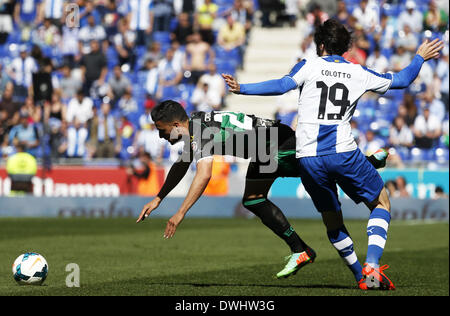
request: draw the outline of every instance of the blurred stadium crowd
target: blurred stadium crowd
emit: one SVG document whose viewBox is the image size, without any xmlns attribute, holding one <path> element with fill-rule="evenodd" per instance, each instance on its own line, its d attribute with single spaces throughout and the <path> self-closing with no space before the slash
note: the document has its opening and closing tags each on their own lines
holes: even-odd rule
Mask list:
<svg viewBox="0 0 450 316">
<path fill-rule="evenodd" d="M 266 27 L 295 27 L 297 21 L 306 22 L 309 27 L 299 48 L 297 60 L 316 54 L 312 36 L 316 25 L 331 17 L 341 20 L 354 32 L 354 45 L 345 57 L 349 60 L 372 68 L 379 72 L 398 71 L 408 65 L 423 38 L 443 38 L 446 43 L 445 51 L 439 59 L 425 64 L 418 78 L 409 89 L 389 92 L 382 96 L 368 94 L 359 101 L 353 120 L 354 135 L 364 153 L 388 146 L 397 166 L 406 161 L 434 161 L 448 166 L 449 151 L 448 78 L 448 2 L 429 0 L 403 1 L 343 0 L 339 1 L 257 0 L 21 0 L 0 0 L 0 148 L 3 159 L 13 154 L 18 144 L 25 146 L 26 151 L 39 158 L 55 162 L 67 159 L 116 158 L 126 162 L 147 151 L 156 162 L 173 161 L 177 158 L 180 146 L 172 146 L 161 140 L 148 114 L 160 99 L 174 99 L 183 104 L 188 112 L 216 110 L 226 108 L 227 89 L 219 73 L 234 74 L 244 66 L 243 59 L 252 27 L 256 24 Z M 291 125 L 295 119 L 295 111 L 279 118 Z"/>
</svg>

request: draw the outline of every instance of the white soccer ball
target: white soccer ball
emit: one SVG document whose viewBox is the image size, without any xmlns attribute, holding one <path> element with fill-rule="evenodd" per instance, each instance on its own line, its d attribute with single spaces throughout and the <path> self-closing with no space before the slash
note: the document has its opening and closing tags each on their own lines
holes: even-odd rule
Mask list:
<svg viewBox="0 0 450 316">
<path fill-rule="evenodd" d="M 37 253 L 32 252 L 28 252 L 21 255 L 13 262 L 12 270 L 14 278 L 19 284 L 24 285 L 41 285 L 45 280 L 48 274 L 48 265 L 46 259 L 41 255 Z"/>
</svg>

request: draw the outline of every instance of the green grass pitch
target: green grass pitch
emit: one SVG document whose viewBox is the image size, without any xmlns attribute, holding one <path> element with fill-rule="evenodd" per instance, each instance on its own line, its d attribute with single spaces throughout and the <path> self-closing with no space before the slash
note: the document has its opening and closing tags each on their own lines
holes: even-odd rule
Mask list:
<svg viewBox="0 0 450 316">
<path fill-rule="evenodd" d="M 289 254 L 288 247 L 256 219 L 202 219 L 186 218 L 172 240 L 163 239 L 166 219 L 150 218 L 137 225 L 134 218 L 108 219 L 19 219 L 5 218 L 0 220 L 0 295 L 137 295 L 190 296 L 221 295 L 242 296 L 353 295 L 449 295 L 449 223 L 412 223 L 395 221 L 390 225 L 388 242 L 381 263 L 392 266 L 386 272 L 398 289 L 390 292 L 372 291 L 364 292 L 357 289 L 353 276 L 328 241 L 322 222 L 315 220 L 291 220 L 292 224 L 304 240 L 314 248 L 318 255 L 315 263 L 306 266 L 296 275 L 287 279 L 278 280 L 273 277 L 284 265 L 284 256 Z M 13 280 L 11 266 L 16 257 L 27 251 L 35 251 L 44 255 L 49 264 L 49 276 L 43 286 L 20 286 Z M 353 238 L 359 259 L 363 263 L 367 246 L 366 221 L 347 221 L 347 227 Z M 68 274 L 64 269 L 68 263 L 77 263 L 80 268 L 80 288 L 67 288 L 65 281 Z"/>
</svg>

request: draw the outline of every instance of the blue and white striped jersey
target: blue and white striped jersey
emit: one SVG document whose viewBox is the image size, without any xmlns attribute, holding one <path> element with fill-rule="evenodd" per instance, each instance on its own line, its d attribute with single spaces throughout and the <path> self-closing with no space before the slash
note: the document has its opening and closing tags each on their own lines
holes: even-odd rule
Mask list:
<svg viewBox="0 0 450 316">
<path fill-rule="evenodd" d="M 153 0 L 128 0 L 128 12 L 131 14 L 130 29 L 134 31 L 139 30 L 145 30 L 149 28 L 150 24 L 150 13 L 153 8 Z"/>
<path fill-rule="evenodd" d="M 304 60 L 295 65 L 287 76 L 293 79 L 300 90 L 298 105 L 298 124 L 296 132 L 296 143 L 297 157 L 318 156 L 355 150 L 357 146 L 351 132 L 350 121 L 355 110 L 358 99 L 367 91 L 372 91 L 378 93 L 384 93 L 390 88 L 393 78 L 392 73 L 380 74 L 359 65 L 350 63 L 340 56 L 335 55 L 320 57 L 309 60 Z"/>
</svg>

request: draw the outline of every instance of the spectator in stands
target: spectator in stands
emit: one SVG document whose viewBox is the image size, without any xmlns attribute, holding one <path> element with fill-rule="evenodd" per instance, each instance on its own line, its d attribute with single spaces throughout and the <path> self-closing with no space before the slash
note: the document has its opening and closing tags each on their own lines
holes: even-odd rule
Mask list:
<svg viewBox="0 0 450 316">
<path fill-rule="evenodd" d="M 62 28 L 62 38 L 60 42 L 60 46 L 59 48 L 63 58 L 63 63 L 68 65 L 72 68 L 80 61 L 82 56 L 78 39 L 79 39 L 79 33 L 80 29 L 77 27 L 70 27 L 64 24 Z"/>
<path fill-rule="evenodd" d="M 397 46 L 403 46 L 407 52 L 411 53 L 411 54 L 415 53 L 419 43 L 418 33 L 413 33 L 409 24 L 404 24 L 403 29 L 399 29 L 398 36 L 395 40 Z"/>
<path fill-rule="evenodd" d="M 414 95 L 409 93 L 405 93 L 403 97 L 403 99 L 398 109 L 398 115 L 402 116 L 407 126 L 411 128 L 414 124 L 415 120 L 417 116 L 417 112 L 416 99 Z"/>
<path fill-rule="evenodd" d="M 394 120 L 393 124 L 390 128 L 389 133 L 389 144 L 394 147 L 398 148 L 402 147 L 404 148 L 408 148 L 412 147 L 414 140 L 414 136 L 412 132 L 409 128 L 405 123 L 403 118 L 401 116 L 397 116 Z"/>
<path fill-rule="evenodd" d="M 357 21 L 363 28 L 365 32 L 369 34 L 373 32 L 374 32 L 375 28 L 379 23 L 378 12 L 373 8 L 368 6 L 368 0 L 361 0 L 358 7 L 357 7 L 353 10 L 352 15 L 356 17 Z"/>
<path fill-rule="evenodd" d="M 118 101 L 118 107 L 120 111 L 120 113 L 126 116 L 138 112 L 138 106 L 137 102 L 133 96 L 131 86 L 130 86 L 125 89 L 123 94 Z"/>
<path fill-rule="evenodd" d="M 193 15 L 195 11 L 196 1 L 197 0 L 174 0 L 174 10 L 176 15 L 178 15 L 181 13 L 188 13 L 189 15 Z"/>
<path fill-rule="evenodd" d="M 93 41 L 97 41 L 100 43 L 106 40 L 106 33 L 102 25 L 95 25 L 95 19 L 93 15 L 89 15 L 87 19 L 88 23 L 86 26 L 81 27 L 78 36 L 81 45 L 80 50 L 83 54 L 87 54 L 91 52 L 92 48 L 90 44 L 92 40 Z"/>
<path fill-rule="evenodd" d="M 127 63 L 133 70 L 136 63 L 136 55 L 135 51 L 136 37 L 136 33 L 130 30 L 127 20 L 123 18 L 119 20 L 118 25 L 118 31 L 113 37 L 113 41 L 115 50 L 117 51 L 119 64 L 121 66 Z"/>
<path fill-rule="evenodd" d="M 20 113 L 25 113 L 28 115 L 29 119 L 30 122 L 34 122 L 38 123 L 41 122 L 42 114 L 42 110 L 41 106 L 35 106 L 33 99 L 33 97 L 27 97 L 24 102 L 24 103 L 20 109 Z"/>
<path fill-rule="evenodd" d="M 87 157 L 88 153 L 87 144 L 88 134 L 88 130 L 85 126 L 87 125 L 82 123 L 76 118 L 69 124 L 68 123 L 67 131 L 63 134 L 67 134 L 67 138 L 63 144 L 59 147 L 61 150 L 66 149 L 66 157 L 71 158 L 83 158 Z M 90 150 L 93 151 L 93 149 Z"/>
<path fill-rule="evenodd" d="M 391 70 L 395 72 L 397 72 L 403 69 L 408 66 L 411 60 L 411 54 L 406 50 L 404 46 L 398 46 L 396 48 L 395 55 L 394 53 L 390 59 Z"/>
<path fill-rule="evenodd" d="M 159 132 L 156 128 L 154 123 L 151 118 L 151 103 L 145 105 L 145 113 L 140 116 L 139 121 L 139 126 L 140 128 L 136 137 L 136 144 L 139 151 L 144 151 L 150 153 L 156 163 L 161 164 L 166 144 L 166 141 L 165 141 L 159 137 Z"/>
<path fill-rule="evenodd" d="M 246 38 L 245 29 L 243 25 L 239 22 L 234 20 L 233 16 L 231 14 L 226 17 L 227 22 L 220 29 L 218 35 L 217 42 L 221 47 L 227 51 L 232 51 L 230 50 L 238 49 L 242 52 L 243 46 L 245 43 Z"/>
<path fill-rule="evenodd" d="M 146 92 L 151 98 L 155 99 L 157 94 L 158 88 L 158 82 L 159 78 L 158 67 L 157 63 L 154 60 L 150 59 L 146 61 L 146 62 L 144 71 L 148 74 L 146 75 L 145 88 Z"/>
<path fill-rule="evenodd" d="M 210 0 L 204 0 L 203 4 L 197 7 L 195 18 L 195 26 L 199 31 L 201 35 L 203 41 L 207 42 L 209 45 L 213 45 L 215 41 L 213 30 L 213 24 L 217 16 L 218 6 Z"/>
<path fill-rule="evenodd" d="M 57 120 L 60 124 L 62 121 L 66 121 L 66 117 L 67 109 L 66 105 L 62 103 L 60 92 L 56 91 L 52 94 L 52 98 L 51 102 L 48 102 L 44 103 L 44 121 L 47 122 L 51 119 L 52 120 Z"/>
<path fill-rule="evenodd" d="M 439 8 L 435 0 L 430 0 L 428 10 L 424 14 L 424 29 L 427 30 L 444 33 L 448 28 L 448 15 L 443 9 Z"/>
<path fill-rule="evenodd" d="M 124 75 L 119 65 L 115 65 L 113 69 L 113 73 L 108 80 L 109 92 L 108 94 L 112 102 L 113 107 L 124 94 L 131 85 L 131 81 L 128 77 Z"/>
<path fill-rule="evenodd" d="M 364 143 L 365 142 L 365 138 L 364 134 L 360 131 L 358 122 L 355 120 L 351 120 L 350 123 L 351 128 L 351 132 L 356 143 L 359 147 L 359 145 Z"/>
<path fill-rule="evenodd" d="M 425 107 L 422 114 L 417 116 L 415 120 L 414 125 L 415 145 L 419 148 L 429 149 L 433 147 L 438 139 L 441 135 L 442 131 L 441 127 L 442 125 L 438 118 L 431 114 L 429 107 Z"/>
<path fill-rule="evenodd" d="M 12 83 L 11 79 L 5 71 L 3 71 L 3 65 L 4 64 L 0 63 L 0 101 L 2 98 L 3 92 L 4 92 L 6 88 L 9 83 Z"/>
<path fill-rule="evenodd" d="M 168 48 L 165 58 L 159 63 L 158 68 L 158 73 L 159 79 L 158 86 L 157 99 L 166 98 L 172 96 L 176 94 L 177 88 L 176 86 L 180 83 L 183 76 L 182 70 L 179 66 L 174 60 L 174 51 L 172 48 Z"/>
<path fill-rule="evenodd" d="M 154 19 L 154 15 L 153 8 L 154 2 L 151 0 L 128 0 L 128 12 L 127 21 L 129 21 L 131 30 L 136 32 L 136 46 L 147 46 L 151 42 L 153 29 Z"/>
<path fill-rule="evenodd" d="M 212 63 L 214 59 L 214 52 L 210 45 L 206 42 L 202 40 L 201 34 L 197 32 L 192 35 L 192 40 L 186 47 L 186 53 L 183 67 L 185 70 L 190 72 L 190 82 L 193 84 L 197 84 L 199 78 L 207 71 L 208 63 L 207 59 L 209 56 L 209 63 Z"/>
<path fill-rule="evenodd" d="M 177 68 L 183 68 L 183 67 L 185 60 L 185 47 L 181 47 L 179 42 L 175 41 L 172 41 L 170 48 L 174 51 L 173 63 L 175 64 Z"/>
<path fill-rule="evenodd" d="M 40 144 L 39 133 L 36 125 L 31 122 L 29 114 L 25 112 L 21 112 L 19 124 L 13 126 L 9 134 L 9 144 L 17 147 L 19 143 L 23 145 L 25 151 L 32 155 L 37 156 L 38 152 L 38 148 Z"/>
<path fill-rule="evenodd" d="M 219 156 L 215 155 L 213 158 L 213 164 L 211 174 L 211 178 L 204 192 L 205 196 L 227 196 L 229 189 L 229 185 L 230 163 L 226 162 L 224 156 Z"/>
<path fill-rule="evenodd" d="M 8 1 L 2 1 L 0 4 L 0 45 L 3 45 L 7 40 L 9 35 L 13 30 L 13 21 L 12 17 L 14 8 L 13 5 L 15 3 Z"/>
<path fill-rule="evenodd" d="M 92 40 L 90 43 L 91 49 L 90 53 L 83 56 L 81 60 L 81 66 L 83 81 L 83 89 L 85 94 L 89 96 L 91 86 L 94 82 L 98 80 L 101 86 L 105 81 L 108 69 L 107 68 L 107 61 L 105 56 L 100 49 L 99 42 L 96 40 Z"/>
<path fill-rule="evenodd" d="M 225 12 L 224 16 L 231 15 L 233 19 L 243 25 L 245 29 L 245 33 L 248 35 L 253 25 L 253 10 L 252 6 L 242 0 L 234 0 L 233 5 Z M 297 15 L 299 11 L 298 6 L 291 3 L 298 0 L 288 0 L 286 4 L 287 8 L 286 9 L 287 13 L 290 14 L 290 20 L 291 26 L 294 25 L 297 19 Z"/>
<path fill-rule="evenodd" d="M 10 65 L 8 70 L 8 74 L 12 79 L 15 85 L 14 92 L 21 97 L 26 97 L 28 94 L 28 90 L 32 83 L 32 74 L 38 71 L 38 66 L 36 62 L 33 57 L 29 56 L 28 51 L 26 45 L 20 45 L 20 56 L 14 58 Z"/>
<path fill-rule="evenodd" d="M 209 87 L 209 89 L 213 91 L 222 99 L 222 104 L 223 102 L 223 98 L 225 97 L 226 89 L 225 82 L 223 78 L 220 74 L 217 73 L 217 68 L 215 64 L 209 64 L 208 68 L 208 72 L 201 76 L 199 80 L 198 85 L 203 85 L 201 84 L 207 83 Z"/>
<path fill-rule="evenodd" d="M 444 103 L 438 98 L 436 98 L 433 91 L 429 88 L 422 96 L 422 103 L 421 101 L 422 106 L 427 107 L 429 108 L 430 112 L 431 115 L 437 118 L 440 124 L 443 122 L 447 113 L 445 107 Z"/>
<path fill-rule="evenodd" d="M 21 40 L 27 42 L 30 38 L 31 32 L 33 28 L 41 23 L 41 14 L 38 13 L 41 11 L 42 0 L 20 0 L 16 2 L 14 13 L 14 21 L 21 31 Z"/>
<path fill-rule="evenodd" d="M 52 24 L 51 19 L 46 18 L 41 26 L 37 27 L 32 33 L 32 39 L 33 43 L 37 44 L 42 46 L 43 45 L 55 47 L 60 45 L 61 39 L 61 35 L 59 30 L 56 26 Z"/>
<path fill-rule="evenodd" d="M 441 96 L 441 101 L 444 103 L 446 112 L 448 113 L 449 111 L 449 51 L 448 46 L 444 49 L 443 54 L 441 58 L 438 63 L 436 70 L 436 74 L 440 81 L 439 91 Z"/>
<path fill-rule="evenodd" d="M 64 23 L 64 10 L 65 6 L 68 1 L 66 0 L 43 0 L 43 4 L 41 7 L 41 12 L 43 12 L 43 18 L 47 18 L 51 19 L 52 23 L 59 27 Z"/>
<path fill-rule="evenodd" d="M 306 20 L 310 27 L 313 29 L 320 25 L 324 22 L 329 19 L 329 15 L 324 11 L 322 9 L 321 5 L 316 3 L 312 3 L 314 4 L 311 7 L 310 11 L 306 16 Z"/>
<path fill-rule="evenodd" d="M 148 60 L 151 59 L 157 62 L 158 64 L 164 57 L 164 55 L 161 50 L 161 45 L 159 42 L 155 41 L 156 42 L 152 42 L 148 47 L 148 49 L 146 52 L 143 57 L 144 63 Z"/>
<path fill-rule="evenodd" d="M 389 63 L 388 59 L 383 55 L 381 54 L 381 50 L 379 46 L 377 45 L 376 44 L 373 53 L 368 57 L 366 61 L 366 65 L 367 67 L 372 69 L 379 73 L 385 73 L 388 71 Z"/>
<path fill-rule="evenodd" d="M 436 186 L 434 194 L 433 199 L 444 199 L 448 198 L 448 196 L 444 191 L 444 189 L 440 186 Z"/>
<path fill-rule="evenodd" d="M 68 104 L 66 116 L 67 122 L 70 124 L 75 124 L 75 120 L 80 124 L 86 127 L 88 122 L 93 116 L 93 101 L 88 97 L 84 93 L 81 88 L 77 93 L 75 97 L 70 100 Z"/>
<path fill-rule="evenodd" d="M 404 176 L 398 176 L 396 179 L 396 184 L 397 190 L 394 196 L 395 197 L 406 198 L 410 197 L 410 194 L 407 189 L 407 182 Z"/>
<path fill-rule="evenodd" d="M 58 159 L 65 156 L 67 149 L 67 122 L 63 121 L 60 121 L 56 119 L 50 118 L 48 121 L 48 130 L 50 153 L 50 157 L 53 159 Z"/>
<path fill-rule="evenodd" d="M 105 102 L 101 104 L 100 113 L 93 118 L 90 130 L 91 138 L 90 142 L 95 149 L 94 157 L 99 158 L 113 158 L 121 152 L 121 139 L 118 128 L 118 123 L 115 118 L 111 113 L 111 108 L 110 104 Z"/>
<path fill-rule="evenodd" d="M 380 138 L 376 137 L 375 131 L 369 130 L 365 133 L 365 141 L 361 142 L 359 146 L 361 150 L 365 155 L 369 156 L 374 153 L 385 145 L 383 141 Z"/>
<path fill-rule="evenodd" d="M 119 154 L 119 158 L 126 161 L 129 160 L 134 152 L 134 144 L 136 133 L 136 129 L 132 122 L 125 115 L 121 115 L 119 123 L 119 133 L 121 140 L 122 145 L 121 150 Z"/>
<path fill-rule="evenodd" d="M 374 32 L 372 33 L 374 41 L 379 45 L 381 50 L 390 51 L 394 47 L 395 39 L 394 41 L 396 29 L 395 20 L 391 17 L 387 15 L 382 14 L 380 18 L 380 25 L 376 26 Z"/>
<path fill-rule="evenodd" d="M 317 56 L 316 50 L 316 46 L 313 39 L 313 33 L 311 33 L 306 36 L 305 36 L 300 45 L 299 49 L 296 54 L 296 56 L 295 63 L 299 62 L 303 59 L 314 58 Z"/>
<path fill-rule="evenodd" d="M 283 6 L 279 0 L 258 0 L 259 10 L 260 8 L 261 14 L 262 12 L 261 19 L 262 27 L 272 27 L 276 25 L 271 19 L 271 14 L 275 13 L 279 14 L 280 10 L 282 10 Z"/>
<path fill-rule="evenodd" d="M 344 0 L 338 0 L 337 3 L 337 11 L 334 17 L 333 18 L 338 20 L 339 21 L 343 24 L 347 24 L 350 15 L 347 8 L 346 3 Z"/>
<path fill-rule="evenodd" d="M 389 180 L 385 182 L 385 186 L 387 190 L 390 197 L 396 197 L 397 193 L 397 186 L 396 181 L 392 180 Z"/>
<path fill-rule="evenodd" d="M 182 45 L 184 46 L 192 39 L 190 38 L 194 32 L 193 26 L 190 20 L 188 13 L 184 12 L 183 12 L 178 16 L 177 23 L 177 24 L 174 30 L 172 31 L 170 35 L 171 41 L 177 41 Z"/>
<path fill-rule="evenodd" d="M 81 89 L 83 84 L 73 73 L 69 65 L 66 64 L 61 67 L 62 78 L 60 80 L 60 87 L 61 95 L 62 99 L 67 100 L 67 101 L 76 96 L 77 91 Z"/>
<path fill-rule="evenodd" d="M 195 106 L 196 111 L 210 112 L 211 111 L 220 109 L 221 101 L 220 95 L 215 91 L 209 87 L 208 83 L 204 83 L 197 86 L 194 91 L 192 96 L 191 101 Z"/>
<path fill-rule="evenodd" d="M 407 0 L 405 6 L 406 10 L 401 12 L 398 18 L 398 29 L 403 30 L 405 25 L 409 26 L 413 32 L 420 33 L 423 28 L 423 15 L 420 11 L 416 10 L 416 6 L 415 1 L 411 0 Z"/>
<path fill-rule="evenodd" d="M 344 53 L 343 57 L 350 62 L 355 64 L 359 64 L 365 66 L 366 62 L 367 56 L 366 52 L 360 47 L 359 46 L 357 42 L 353 42 L 350 49 L 345 53 Z"/>
<path fill-rule="evenodd" d="M 127 169 L 127 174 L 138 178 L 137 194 L 143 196 L 156 196 L 159 192 L 161 188 L 161 184 L 159 180 L 157 168 L 156 164 L 154 163 L 151 155 L 147 152 L 141 150 L 138 155 L 139 162 L 142 168 L 139 170 L 132 165 Z"/>
<path fill-rule="evenodd" d="M 8 143 L 9 137 L 8 139 L 8 134 L 10 127 L 8 126 L 8 122 L 7 118 L 8 118 L 6 110 L 4 110 L 0 108 L 0 158 L 8 155 L 9 148 Z"/>
<path fill-rule="evenodd" d="M 6 164 L 6 170 L 8 175 L 11 180 L 11 189 L 10 196 L 16 196 L 21 195 L 28 194 L 33 192 L 33 188 L 32 177 L 36 175 L 37 171 L 37 163 L 36 158 L 31 155 L 25 151 L 27 146 L 23 142 L 18 142 L 15 147 L 17 152 L 9 157 Z"/>
<path fill-rule="evenodd" d="M 170 25 L 171 19 L 173 15 L 173 0 L 154 0 L 154 9 L 153 7 L 154 15 L 154 32 L 168 32 L 170 29 Z"/>
<path fill-rule="evenodd" d="M 6 123 L 9 129 L 14 125 L 18 124 L 19 120 L 19 114 L 20 104 L 13 99 L 14 87 L 13 83 L 10 82 L 6 84 L 2 97 L 0 101 L 0 111 L 4 113 Z"/>
<path fill-rule="evenodd" d="M 102 24 L 104 25 L 107 36 L 109 38 L 116 34 L 118 30 L 118 23 L 120 19 L 120 16 L 116 1 L 114 0 L 106 0 L 106 4 L 103 8 L 103 19 Z"/>
</svg>

